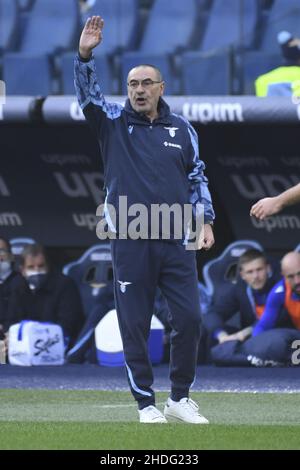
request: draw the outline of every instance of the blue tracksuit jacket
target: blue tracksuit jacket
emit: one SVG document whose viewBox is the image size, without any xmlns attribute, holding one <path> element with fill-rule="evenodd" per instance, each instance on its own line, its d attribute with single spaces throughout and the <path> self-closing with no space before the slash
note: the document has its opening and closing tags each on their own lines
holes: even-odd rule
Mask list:
<svg viewBox="0 0 300 470">
<path fill-rule="evenodd" d="M 97 80 L 94 58 L 86 62 L 77 56 L 75 60 L 75 87 L 79 103 L 87 120 L 96 133 L 100 146 L 104 163 L 104 179 L 107 192 L 106 202 L 113 205 L 118 213 L 118 198 L 122 195 L 127 196 L 128 204 L 142 203 L 149 208 L 151 204 L 166 204 L 171 205 L 177 202 L 181 205 L 190 203 L 194 205 L 198 202 L 204 204 L 204 218 L 205 222 L 211 221 L 215 218 L 208 186 L 208 182 L 203 172 L 205 165 L 199 158 L 197 134 L 193 128 L 183 117 L 170 113 L 169 105 L 160 97 L 159 106 L 159 116 L 151 123 L 147 117 L 134 111 L 128 99 L 124 105 L 106 102 Z"/>
</svg>

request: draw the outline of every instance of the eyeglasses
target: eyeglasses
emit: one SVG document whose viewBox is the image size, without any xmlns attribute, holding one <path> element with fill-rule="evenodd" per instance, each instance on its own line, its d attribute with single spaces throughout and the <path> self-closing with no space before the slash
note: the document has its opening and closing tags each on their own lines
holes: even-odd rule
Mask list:
<svg viewBox="0 0 300 470">
<path fill-rule="evenodd" d="M 149 88 L 153 86 L 155 84 L 162 83 L 162 81 L 155 81 L 151 79 L 145 79 L 143 80 L 132 80 L 128 83 L 126 84 L 132 89 L 137 89 L 140 83 L 143 88 Z"/>
</svg>

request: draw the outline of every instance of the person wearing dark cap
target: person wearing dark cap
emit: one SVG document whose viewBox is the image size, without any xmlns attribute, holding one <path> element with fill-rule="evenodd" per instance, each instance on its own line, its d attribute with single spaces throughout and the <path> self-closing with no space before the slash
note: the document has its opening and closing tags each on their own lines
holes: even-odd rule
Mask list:
<svg viewBox="0 0 300 470">
<path fill-rule="evenodd" d="M 278 44 L 280 45 L 282 54 L 284 61 L 283 65 L 276 68 L 265 74 L 259 76 L 255 82 L 255 86 L 256 96 L 260 97 L 275 96 L 289 96 L 300 97 L 300 39 L 295 37 L 290 33 L 286 31 L 282 31 L 277 35 Z"/>
</svg>

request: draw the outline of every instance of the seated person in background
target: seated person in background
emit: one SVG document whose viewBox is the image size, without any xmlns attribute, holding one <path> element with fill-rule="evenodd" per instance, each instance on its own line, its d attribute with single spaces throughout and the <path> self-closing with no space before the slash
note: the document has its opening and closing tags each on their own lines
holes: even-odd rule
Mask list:
<svg viewBox="0 0 300 470">
<path fill-rule="evenodd" d="M 19 286 L 17 285 L 23 284 L 23 279 L 20 273 L 14 269 L 13 261 L 13 257 L 10 244 L 5 238 L 0 238 L 0 339 L 4 339 L 4 335 L 7 331 L 8 327 L 8 313 L 12 299 L 14 294 L 14 290 Z"/>
<path fill-rule="evenodd" d="M 274 328 L 278 326 L 279 322 L 281 327 L 283 320 L 286 324 L 284 326 L 300 330 L 300 253 L 296 252 L 290 252 L 284 256 L 281 262 L 281 269 L 283 277 L 273 288 L 268 296 L 264 312 L 253 330 L 253 336 L 256 336 L 263 332 Z"/>
<path fill-rule="evenodd" d="M 279 45 L 280 45 L 285 64 L 269 72 L 258 77 L 255 82 L 256 96 L 262 97 L 271 96 L 291 96 L 300 97 L 300 39 L 293 37 L 288 31 L 281 31 L 277 37 Z"/>
<path fill-rule="evenodd" d="M 218 292 L 207 314 L 202 316 L 205 327 L 212 336 L 218 343 L 222 343 L 235 340 L 244 341 L 247 337 L 251 336 L 252 328 L 256 321 L 263 313 L 268 293 L 274 285 L 280 278 L 280 274 L 272 271 L 264 253 L 256 249 L 250 249 L 240 256 L 238 263 L 238 270 L 241 278 L 225 292 Z M 240 330 L 232 333 L 232 328 L 225 324 L 239 311 L 240 325 Z"/>
<path fill-rule="evenodd" d="M 43 322 L 52 322 L 61 326 L 63 331 L 66 347 L 70 347 L 74 341 L 83 323 L 84 319 L 80 295 L 73 280 L 59 272 L 50 269 L 46 254 L 44 249 L 41 245 L 35 244 L 25 247 L 21 257 L 21 271 L 24 278 L 23 284 L 15 292 L 13 304 L 9 310 L 9 325 L 14 324 L 26 319 Z"/>
</svg>

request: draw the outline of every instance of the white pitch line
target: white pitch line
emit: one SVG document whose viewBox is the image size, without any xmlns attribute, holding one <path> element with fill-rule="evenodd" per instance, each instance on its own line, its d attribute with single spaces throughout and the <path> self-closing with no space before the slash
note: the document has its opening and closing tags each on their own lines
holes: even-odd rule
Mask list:
<svg viewBox="0 0 300 470">
<path fill-rule="evenodd" d="M 250 389 L 244 388 L 244 389 L 236 387 L 237 388 L 214 388 L 200 389 L 192 389 L 190 392 L 191 397 L 195 393 L 205 394 L 210 393 L 221 393 L 244 394 L 285 394 L 300 393 L 300 387 L 296 388 L 285 388 L 285 389 L 277 387 L 267 389 L 255 388 Z M 124 388 L 116 388 L 112 389 L 105 388 L 101 389 L 88 389 L 93 391 L 118 392 L 127 392 L 128 390 Z M 171 390 L 163 388 L 155 388 L 156 392 L 162 392 L 167 393 Z M 76 389 L 76 391 L 86 391 L 87 389 Z"/>
<path fill-rule="evenodd" d="M 94 405 L 94 407 L 99 408 L 105 408 L 103 409 L 110 408 L 116 408 L 137 407 L 137 404 L 135 403 L 126 403 L 128 404 L 123 403 L 125 404 L 121 404 L 101 405 Z M 156 403 L 156 406 L 164 405 L 167 402 L 162 402 L 160 403 Z"/>
</svg>

